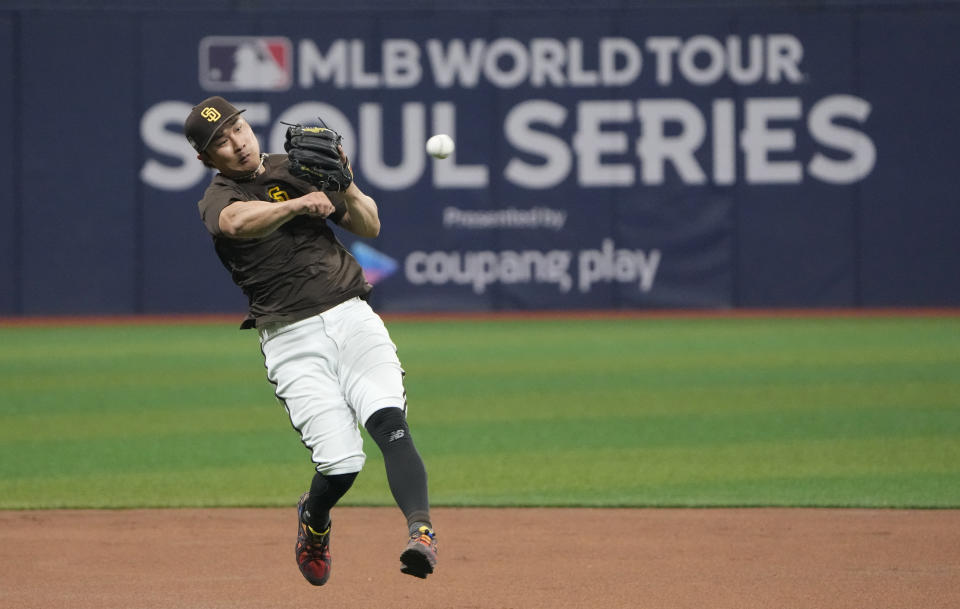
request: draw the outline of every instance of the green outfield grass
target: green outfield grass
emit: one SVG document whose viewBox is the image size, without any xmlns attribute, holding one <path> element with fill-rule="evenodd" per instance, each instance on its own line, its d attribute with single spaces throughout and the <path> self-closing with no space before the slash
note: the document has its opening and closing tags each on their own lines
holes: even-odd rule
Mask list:
<svg viewBox="0 0 960 609">
<path fill-rule="evenodd" d="M 867 317 L 733 318 L 647 318 L 591 320 L 387 321 L 406 369 L 411 427 L 430 474 L 434 505 L 665 506 L 763 506 L 960 507 L 960 317 Z M 0 328 L 0 508 L 187 506 L 290 506 L 307 486 L 312 472 L 308 456 L 267 384 L 256 335 L 226 323 Z M 368 442 L 368 465 L 343 503 L 355 505 L 392 505 L 378 451 Z"/>
</svg>

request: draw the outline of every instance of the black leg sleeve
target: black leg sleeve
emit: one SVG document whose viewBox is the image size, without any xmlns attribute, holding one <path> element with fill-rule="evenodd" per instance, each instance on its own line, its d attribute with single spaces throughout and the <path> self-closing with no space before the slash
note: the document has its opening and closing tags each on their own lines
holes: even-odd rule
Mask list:
<svg viewBox="0 0 960 609">
<path fill-rule="evenodd" d="M 421 524 L 432 526 L 430 522 L 427 477 L 426 469 L 413 441 L 403 412 L 400 408 L 388 407 L 375 412 L 367 421 L 366 429 L 383 454 L 389 487 L 397 504 L 406 518 L 408 526 L 414 531 Z"/>
<path fill-rule="evenodd" d="M 316 530 L 321 531 L 325 529 L 330 519 L 329 513 L 332 508 L 349 489 L 359 473 L 340 474 L 327 476 L 317 472 L 312 481 L 309 496 L 305 503 L 303 517 L 304 522 Z"/>
</svg>

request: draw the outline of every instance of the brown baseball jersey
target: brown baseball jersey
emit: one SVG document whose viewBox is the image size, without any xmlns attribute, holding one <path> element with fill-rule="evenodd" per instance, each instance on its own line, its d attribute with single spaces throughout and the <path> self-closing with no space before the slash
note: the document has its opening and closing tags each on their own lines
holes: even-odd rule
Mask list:
<svg viewBox="0 0 960 609">
<path fill-rule="evenodd" d="M 234 180 L 219 174 L 214 177 L 198 204 L 201 217 L 212 238 L 217 255 L 249 300 L 249 314 L 240 327 L 250 328 L 273 322 L 288 322 L 300 320 L 322 312 L 356 296 L 365 297 L 372 289 L 363 276 L 362 268 L 336 237 L 327 221 L 339 222 L 346 210 L 342 197 L 334 193 L 329 195 L 337 211 L 326 219 L 307 215 L 296 216 L 263 238 L 237 239 L 226 237 L 219 228 L 219 214 L 234 201 L 283 201 L 299 197 L 317 189 L 308 183 L 292 176 L 287 170 L 287 156 L 283 154 L 266 156 L 263 174 L 249 180 Z"/>
</svg>

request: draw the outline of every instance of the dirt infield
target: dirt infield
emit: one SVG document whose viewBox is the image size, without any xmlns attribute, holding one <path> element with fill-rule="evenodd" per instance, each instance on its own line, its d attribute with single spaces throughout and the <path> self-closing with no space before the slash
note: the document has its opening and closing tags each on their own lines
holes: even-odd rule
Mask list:
<svg viewBox="0 0 960 609">
<path fill-rule="evenodd" d="M 326 587 L 314 588 L 302 579 L 294 563 L 295 509 L 132 510 L 110 511 L 0 511 L 0 608 L 7 609 L 220 609 L 370 608 L 423 609 L 644 608 L 924 609 L 960 607 L 960 511 L 841 510 L 835 509 L 436 509 L 434 518 L 440 542 L 440 566 L 426 582 L 400 574 L 398 557 L 403 544 L 403 521 L 396 509 L 339 507 L 334 512 L 333 575 Z"/>
</svg>

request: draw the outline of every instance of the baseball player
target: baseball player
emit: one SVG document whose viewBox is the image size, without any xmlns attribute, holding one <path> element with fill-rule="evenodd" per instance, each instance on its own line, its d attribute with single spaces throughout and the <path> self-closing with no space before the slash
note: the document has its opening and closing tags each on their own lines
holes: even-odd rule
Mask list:
<svg viewBox="0 0 960 609">
<path fill-rule="evenodd" d="M 371 290 L 359 265 L 334 235 L 331 223 L 364 238 L 377 237 L 380 227 L 377 204 L 354 183 L 352 170 L 336 133 L 324 127 L 292 127 L 287 131 L 286 154 L 263 154 L 243 111 L 217 95 L 194 106 L 184 124 L 185 136 L 205 165 L 218 170 L 197 206 L 220 259 L 249 300 L 249 314 L 240 327 L 257 329 L 268 377 L 316 466 L 316 473 L 298 505 L 297 564 L 306 580 L 317 586 L 327 583 L 331 570 L 331 509 L 353 484 L 365 461 L 359 424 L 364 426 L 383 454 L 389 487 L 407 522 L 410 536 L 400 557 L 403 572 L 423 579 L 435 569 L 438 546 L 430 518 L 426 470 L 408 429 L 402 367 L 384 324 L 364 299 Z"/>
</svg>

